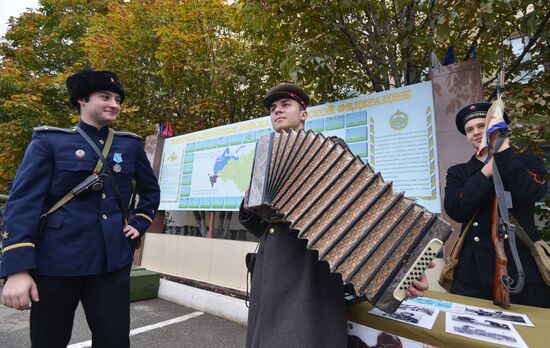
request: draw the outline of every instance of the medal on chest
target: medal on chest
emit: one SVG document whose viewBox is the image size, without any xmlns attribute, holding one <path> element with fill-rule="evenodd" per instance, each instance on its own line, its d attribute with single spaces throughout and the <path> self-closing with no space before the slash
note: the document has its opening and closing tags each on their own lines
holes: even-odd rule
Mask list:
<svg viewBox="0 0 550 348">
<path fill-rule="evenodd" d="M 122 154 L 117 152 L 113 154 L 113 160 L 115 163 L 115 165 L 113 167 L 113 171 L 116 173 L 120 173 L 122 168 L 121 165 L 122 161 L 123 163 Z"/>
</svg>

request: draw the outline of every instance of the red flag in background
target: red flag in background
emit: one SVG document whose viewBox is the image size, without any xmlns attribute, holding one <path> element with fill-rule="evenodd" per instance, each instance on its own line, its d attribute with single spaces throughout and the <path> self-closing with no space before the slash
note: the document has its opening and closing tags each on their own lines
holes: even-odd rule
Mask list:
<svg viewBox="0 0 550 348">
<path fill-rule="evenodd" d="M 167 138 L 173 136 L 174 134 L 172 127 L 169 120 L 164 121 L 163 119 L 160 124 L 160 134 Z"/>
</svg>

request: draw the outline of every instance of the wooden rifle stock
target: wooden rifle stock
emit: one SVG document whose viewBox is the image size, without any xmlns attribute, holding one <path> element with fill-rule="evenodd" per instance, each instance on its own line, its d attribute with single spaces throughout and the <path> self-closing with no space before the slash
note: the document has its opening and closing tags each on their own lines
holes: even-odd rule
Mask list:
<svg viewBox="0 0 550 348">
<path fill-rule="evenodd" d="M 503 277 L 507 276 L 507 258 L 504 247 L 504 238 L 501 238 L 499 231 L 498 210 L 498 204 L 496 195 L 494 195 L 492 200 L 491 213 L 491 235 L 495 252 L 495 269 L 493 283 L 493 303 L 504 308 L 510 308 L 510 294 L 503 281 Z"/>
</svg>

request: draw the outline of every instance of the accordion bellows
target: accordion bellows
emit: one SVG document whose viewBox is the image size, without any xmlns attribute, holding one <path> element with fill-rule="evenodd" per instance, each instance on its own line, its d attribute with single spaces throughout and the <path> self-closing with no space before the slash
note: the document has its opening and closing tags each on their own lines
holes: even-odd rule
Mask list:
<svg viewBox="0 0 550 348">
<path fill-rule="evenodd" d="M 368 302 L 387 312 L 393 312 L 405 297 L 406 290 L 414 280 L 420 277 L 450 234 L 451 229 L 448 224 L 401 193 L 394 193 L 391 183 L 385 183 L 380 175 L 337 142 L 311 131 L 306 132 L 302 130 L 268 134 L 257 141 L 249 192 L 244 204 L 247 209 L 267 219 L 290 224 L 290 228 L 298 231 L 298 237 L 306 240 L 309 249 L 318 251 L 319 259 L 328 262 L 331 271 L 341 274 L 344 283 L 353 285 L 356 295 L 365 295 Z"/>
</svg>

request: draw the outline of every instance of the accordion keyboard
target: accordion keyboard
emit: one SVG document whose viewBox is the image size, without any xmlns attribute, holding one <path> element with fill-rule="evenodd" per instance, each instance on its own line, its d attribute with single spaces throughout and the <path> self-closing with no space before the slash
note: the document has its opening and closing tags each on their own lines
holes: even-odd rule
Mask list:
<svg viewBox="0 0 550 348">
<path fill-rule="evenodd" d="M 431 262 L 435 257 L 443 246 L 443 242 L 435 237 L 429 242 L 411 266 L 406 275 L 396 288 L 394 291 L 393 296 L 396 300 L 401 301 L 405 299 L 407 290 L 412 284 L 414 280 L 418 280 L 429 266 Z"/>
</svg>

